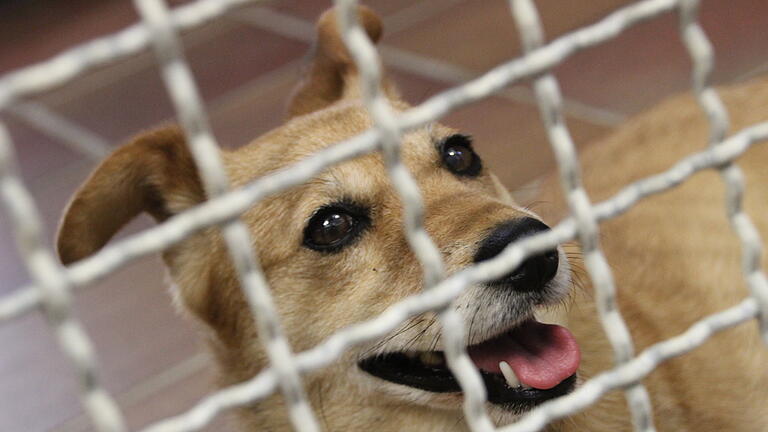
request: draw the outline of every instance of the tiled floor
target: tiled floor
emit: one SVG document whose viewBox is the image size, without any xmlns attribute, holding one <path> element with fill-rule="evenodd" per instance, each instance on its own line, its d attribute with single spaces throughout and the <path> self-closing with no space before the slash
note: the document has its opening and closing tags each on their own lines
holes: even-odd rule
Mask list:
<svg viewBox="0 0 768 432">
<path fill-rule="evenodd" d="M 184 410 L 210 390 L 211 370 L 191 324 L 175 314 L 165 287 L 158 257 L 146 257 L 77 294 L 76 308 L 98 351 L 103 380 L 123 408 L 132 430 Z M 272 0 L 233 11 L 223 18 L 184 33 L 185 51 L 207 104 L 214 131 L 223 146 L 235 147 L 281 123 L 287 96 L 296 81 L 311 40 L 314 17 L 331 3 L 326 1 Z M 385 61 L 408 100 L 415 103 L 519 54 L 519 39 L 508 13 L 506 0 L 379 0 L 367 2 L 383 14 L 388 31 L 383 42 Z M 579 53 L 556 68 L 568 105 L 569 125 L 579 147 L 593 142 L 629 115 L 641 111 L 668 94 L 685 89 L 689 84 L 689 62 L 677 38 L 677 17 L 670 15 L 639 25 L 613 41 Z M 76 400 L 77 388 L 72 372 L 38 312 L 0 326 L 0 431 L 91 430 Z M 174 117 L 151 53 L 144 52 L 88 72 L 54 90 L 28 98 L 53 115 L 113 146 L 143 128 Z M 79 42 L 114 31 L 136 21 L 137 16 L 128 0 L 35 0 L 23 2 L 18 0 L 0 4 L 0 73 L 44 59 Z M 527 192 L 526 186 L 554 165 L 528 88 L 520 86 L 452 113 L 444 121 L 474 135 L 480 151 L 509 188 Z M 50 238 L 69 196 L 97 161 L 73 148 L 67 137 L 51 133 L 31 119 L 12 113 L 0 113 L 15 140 L 23 177 L 39 204 Z M 768 41 L 763 34 L 768 25 L 768 3 L 762 0 L 703 0 L 702 21 L 713 40 L 718 57 L 716 80 L 727 83 L 768 67 Z M 549 39 L 604 16 L 628 0 L 538 0 Z M 0 295 L 8 295 L 29 280 L 13 246 L 12 229 L 2 215 L 0 221 Z M 151 223 L 143 219 L 129 226 L 128 233 Z M 218 423 L 207 430 L 227 430 L 225 423 Z M 175 0 L 177 6 L 190 0 Z"/>
<path fill-rule="evenodd" d="M 690 62 L 679 38 L 677 16 L 668 15 L 646 22 L 628 31 L 613 42 L 579 53 L 556 70 L 567 97 L 622 113 L 631 114 L 642 110 L 667 95 L 687 89 L 690 85 Z M 713 78 L 720 83 L 732 82 L 768 61 L 768 40 L 758 29 L 768 27 L 768 3 L 761 0 L 711 0 L 702 2 L 700 14 L 703 27 L 711 37 L 716 56 L 716 66 Z"/>
</svg>

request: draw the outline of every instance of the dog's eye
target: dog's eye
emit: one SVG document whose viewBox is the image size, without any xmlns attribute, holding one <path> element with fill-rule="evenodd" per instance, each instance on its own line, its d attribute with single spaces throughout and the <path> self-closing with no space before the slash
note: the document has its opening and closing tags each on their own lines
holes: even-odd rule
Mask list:
<svg viewBox="0 0 768 432">
<path fill-rule="evenodd" d="M 443 162 L 448 169 L 456 175 L 473 177 L 478 175 L 482 167 L 480 159 L 471 147 L 471 140 L 468 136 L 456 134 L 447 138 L 442 142 L 441 149 L 441 154 Z"/>
<path fill-rule="evenodd" d="M 340 241 L 353 229 L 355 222 L 351 215 L 340 213 L 330 213 L 318 219 L 311 227 L 309 234 L 313 244 L 327 246 L 332 245 Z"/>
<path fill-rule="evenodd" d="M 311 218 L 304 231 L 304 245 L 311 249 L 326 252 L 335 252 L 354 241 L 370 222 L 367 211 L 361 207 L 346 203 L 337 203 L 319 209 Z"/>
</svg>

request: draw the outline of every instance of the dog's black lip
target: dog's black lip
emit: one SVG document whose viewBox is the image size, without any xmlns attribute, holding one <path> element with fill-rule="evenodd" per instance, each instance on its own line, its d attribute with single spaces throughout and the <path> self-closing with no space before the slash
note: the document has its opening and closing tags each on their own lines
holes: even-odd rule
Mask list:
<svg viewBox="0 0 768 432">
<path fill-rule="evenodd" d="M 461 393 L 461 387 L 448 368 L 443 367 L 435 368 L 426 366 L 418 360 L 401 352 L 394 352 L 369 357 L 359 361 L 358 366 L 364 371 L 378 378 L 398 384 L 434 393 Z M 502 375 L 490 373 L 479 370 L 487 391 L 487 401 L 509 411 L 522 412 L 546 401 L 570 393 L 575 387 L 577 375 L 573 374 L 554 387 L 546 390 L 514 388 L 509 387 Z"/>
</svg>

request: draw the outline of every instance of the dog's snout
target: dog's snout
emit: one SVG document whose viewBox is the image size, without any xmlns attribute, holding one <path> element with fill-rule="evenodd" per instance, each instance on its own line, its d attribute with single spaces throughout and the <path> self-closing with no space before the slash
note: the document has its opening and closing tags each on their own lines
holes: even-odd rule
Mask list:
<svg viewBox="0 0 768 432">
<path fill-rule="evenodd" d="M 517 291 L 524 292 L 533 291 L 543 288 L 547 282 L 553 279 L 557 271 L 559 263 L 559 255 L 556 248 L 530 257 L 519 266 L 511 272 L 496 280 L 491 282 L 492 285 L 507 286 Z M 474 257 L 475 263 L 490 259 L 501 253 L 506 246 L 516 240 L 549 230 L 549 226 L 536 219 L 527 217 L 520 219 L 510 220 L 496 227 L 491 233 L 481 244 Z"/>
</svg>

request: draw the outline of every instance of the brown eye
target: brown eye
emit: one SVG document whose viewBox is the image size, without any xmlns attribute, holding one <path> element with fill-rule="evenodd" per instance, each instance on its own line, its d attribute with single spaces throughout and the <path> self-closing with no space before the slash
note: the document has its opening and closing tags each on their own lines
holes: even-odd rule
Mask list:
<svg viewBox="0 0 768 432">
<path fill-rule="evenodd" d="M 474 176 L 478 175 L 481 169 L 481 163 L 479 158 L 472 148 L 470 137 L 456 134 L 449 137 L 443 141 L 441 148 L 443 162 L 448 169 L 456 175 L 465 176 Z"/>
<path fill-rule="evenodd" d="M 311 218 L 304 231 L 304 245 L 311 249 L 326 252 L 334 252 L 353 242 L 361 232 L 370 222 L 366 210 L 361 207 L 347 203 L 337 203 L 319 209 Z"/>
</svg>

